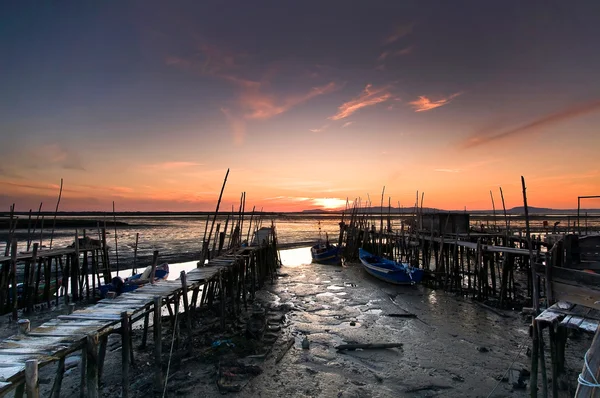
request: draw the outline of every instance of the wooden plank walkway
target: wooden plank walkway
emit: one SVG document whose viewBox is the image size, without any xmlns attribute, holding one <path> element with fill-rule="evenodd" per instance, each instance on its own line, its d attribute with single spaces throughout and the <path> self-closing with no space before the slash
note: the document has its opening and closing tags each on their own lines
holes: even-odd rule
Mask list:
<svg viewBox="0 0 600 398">
<path fill-rule="evenodd" d="M 100 337 L 119 330 L 123 312 L 127 312 L 130 324 L 144 316 L 154 305 L 154 297 L 161 297 L 163 305 L 175 296 L 181 294 L 183 287 L 181 281 L 166 280 L 142 286 L 132 292 L 124 293 L 113 299 L 104 299 L 92 306 L 75 311 L 67 315 L 61 315 L 33 329 L 27 334 L 14 335 L 0 342 L 0 396 L 5 394 L 24 382 L 26 360 L 37 359 L 39 367 L 55 362 L 69 354 L 83 348 L 89 335 Z M 229 255 L 212 260 L 205 267 L 193 269 L 185 275 L 188 293 L 218 276 L 224 270 L 232 266 L 240 256 Z M 53 254 L 58 254 L 59 250 L 52 250 Z M 66 249 L 60 249 L 61 254 Z"/>
</svg>

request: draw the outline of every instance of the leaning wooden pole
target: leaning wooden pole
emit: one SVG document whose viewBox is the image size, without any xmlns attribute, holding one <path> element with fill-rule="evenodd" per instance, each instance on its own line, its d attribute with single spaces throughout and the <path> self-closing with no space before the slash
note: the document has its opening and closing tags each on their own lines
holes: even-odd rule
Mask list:
<svg viewBox="0 0 600 398">
<path fill-rule="evenodd" d="M 493 194 L 491 190 L 490 189 L 490 194 L 492 205 L 493 213 L 494 223 L 494 227 L 496 230 L 496 215 L 495 204 Z"/>
<path fill-rule="evenodd" d="M 216 220 L 218 213 L 223 194 L 226 184 L 230 169 L 227 169 L 227 170 L 223 183 L 220 193 L 216 208 L 211 225 L 210 231 L 208 235 L 208 240 L 204 250 L 208 250 L 209 243 L 211 238 Z M 204 255 L 203 258 L 207 258 Z"/>
<path fill-rule="evenodd" d="M 63 186 L 63 180 L 61 177 L 61 180 L 59 194 L 55 210 L 53 221 L 53 225 L 52 227 L 50 240 L 49 249 L 52 249 L 53 237 L 55 228 L 56 220 L 57 215 L 61 198 L 62 194 Z"/>
</svg>

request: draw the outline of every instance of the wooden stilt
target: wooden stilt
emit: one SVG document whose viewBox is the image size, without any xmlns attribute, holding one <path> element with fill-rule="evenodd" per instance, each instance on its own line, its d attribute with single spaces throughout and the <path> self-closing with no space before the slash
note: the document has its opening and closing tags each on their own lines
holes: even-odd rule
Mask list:
<svg viewBox="0 0 600 398">
<path fill-rule="evenodd" d="M 158 297 L 154 297 L 154 345 L 154 360 L 155 364 L 154 385 L 154 392 L 162 392 L 163 388 L 162 356 L 162 342 L 161 319 L 161 313 L 162 301 L 161 297 L 156 296 Z"/>
<path fill-rule="evenodd" d="M 129 378 L 130 356 L 130 325 L 128 313 L 125 311 L 121 313 L 121 326 L 122 348 L 122 398 L 129 398 Z"/>
<path fill-rule="evenodd" d="M 144 322 L 142 339 L 140 347 L 142 349 L 146 349 L 148 331 L 149 325 L 149 320 L 150 312 L 146 311 L 144 315 Z"/>
<path fill-rule="evenodd" d="M 59 359 L 55 378 L 50 395 L 53 398 L 60 398 L 60 393 L 64 374 L 65 370 L 65 358 L 64 356 Z"/>
<path fill-rule="evenodd" d="M 187 281 L 186 277 L 186 273 L 183 269 L 180 274 L 180 277 L 182 286 L 182 290 L 184 310 L 188 331 L 192 331 L 191 318 L 191 313 L 189 308 L 188 297 Z"/>
<path fill-rule="evenodd" d="M 102 378 L 104 371 L 104 367 L 107 347 L 108 337 L 107 335 L 103 335 L 100 339 L 99 343 L 98 358 L 98 381 L 100 385 Z"/>
<path fill-rule="evenodd" d="M 81 351 L 80 372 L 80 398 L 86 398 L 86 384 L 87 384 L 86 380 L 87 358 L 87 340 Z"/>
<path fill-rule="evenodd" d="M 25 366 L 26 392 L 28 398 L 39 398 L 39 388 L 38 365 L 38 359 L 30 359 L 25 362 Z"/>
<path fill-rule="evenodd" d="M 94 334 L 95 335 L 88 335 L 86 341 L 87 361 L 86 368 L 87 378 L 86 376 L 87 384 L 87 393 L 86 397 L 91 398 L 99 398 L 98 377 L 98 352 L 97 348 L 98 342 L 98 336 Z"/>
</svg>

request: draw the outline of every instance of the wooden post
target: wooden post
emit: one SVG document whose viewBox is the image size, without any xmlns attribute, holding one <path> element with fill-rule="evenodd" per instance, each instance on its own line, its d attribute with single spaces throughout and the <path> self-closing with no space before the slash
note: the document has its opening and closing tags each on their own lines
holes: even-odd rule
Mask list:
<svg viewBox="0 0 600 398">
<path fill-rule="evenodd" d="M 89 334 L 91 335 L 87 335 L 86 343 L 87 361 L 86 367 L 87 381 L 87 393 L 86 398 L 99 398 L 98 377 L 98 352 L 97 348 L 98 342 L 98 336 L 94 334 Z"/>
<path fill-rule="evenodd" d="M 61 391 L 62 382 L 65 370 L 65 358 L 64 356 L 59 359 L 58 364 L 56 375 L 50 395 L 53 398 L 60 398 L 60 389 Z"/>
<path fill-rule="evenodd" d="M 100 383 L 103 375 L 104 365 L 106 354 L 107 347 L 108 337 L 107 335 L 103 335 L 100 339 L 99 345 L 98 356 L 98 383 Z"/>
<path fill-rule="evenodd" d="M 538 337 L 539 339 L 538 328 L 539 326 L 534 316 L 532 323 L 532 347 L 530 379 L 530 394 L 531 398 L 536 398 L 538 390 L 538 368 L 539 348 L 539 344 Z"/>
<path fill-rule="evenodd" d="M 535 270 L 535 261 L 533 255 L 533 251 L 530 230 L 529 218 L 527 202 L 526 189 L 524 177 L 521 177 L 522 183 L 522 189 L 523 193 L 524 207 L 526 226 L 526 235 L 528 244 L 529 252 L 530 267 L 532 278 L 532 301 L 533 307 L 535 311 L 535 316 L 539 315 L 539 305 L 538 298 L 539 300 L 537 277 Z"/>
<path fill-rule="evenodd" d="M 39 389 L 38 366 L 38 359 L 30 359 L 25 362 L 25 381 L 27 397 L 30 398 L 39 398 Z"/>
<path fill-rule="evenodd" d="M 160 296 L 156 296 L 154 299 L 154 355 L 155 368 L 154 383 L 154 390 L 157 392 L 163 392 L 163 378 L 161 356 L 162 358 L 162 345 L 161 318 L 161 314 L 162 300 Z"/>
<path fill-rule="evenodd" d="M 225 330 L 225 299 L 223 279 L 222 273 L 223 272 L 219 271 L 219 290 L 220 300 L 221 322 L 221 330 Z"/>
<path fill-rule="evenodd" d="M 598 327 L 591 345 L 589 349 L 584 356 L 584 363 L 581 374 L 581 378 L 589 383 L 592 383 L 598 385 L 600 382 L 600 327 Z M 600 396 L 600 387 L 592 387 L 579 383 L 575 395 L 576 398 L 591 397 L 596 397 Z"/>
<path fill-rule="evenodd" d="M 542 397 L 547 398 L 548 396 L 548 382 L 547 375 L 544 348 L 543 329 L 539 323 L 537 328 L 539 336 L 538 342 L 539 346 L 539 358 L 540 364 L 539 364 L 541 372 L 542 380 Z"/>
<path fill-rule="evenodd" d="M 18 317 L 18 302 L 17 279 L 17 239 L 12 239 L 11 246 L 11 268 L 12 278 L 11 282 L 12 286 L 12 317 L 13 321 L 17 321 Z M 37 374 L 37 367 L 36 372 Z"/>
<path fill-rule="evenodd" d="M 182 290 L 184 309 L 185 316 L 186 320 L 186 324 L 189 332 L 191 332 L 192 328 L 191 321 L 191 313 L 189 308 L 188 297 L 188 293 L 186 277 L 186 273 L 183 269 L 180 274 L 180 277 L 182 285 Z"/>
<path fill-rule="evenodd" d="M 79 245 L 78 232 L 76 229 L 75 234 L 75 251 L 72 264 L 71 281 L 71 290 L 73 301 L 77 301 L 79 299 L 79 295 L 78 276 L 80 267 L 79 258 Z"/>
<path fill-rule="evenodd" d="M 149 317 L 150 313 L 149 313 L 148 309 L 144 310 L 146 311 L 144 315 L 144 323 L 142 339 L 140 347 L 142 349 L 146 348 L 147 339 L 149 324 Z"/>
<path fill-rule="evenodd" d="M 27 312 L 30 313 L 33 311 L 33 307 L 35 291 L 35 272 L 37 261 L 38 243 L 33 243 L 33 249 L 30 269 L 29 270 L 29 275 L 24 276 L 28 279 L 28 284 L 27 305 Z"/>
<path fill-rule="evenodd" d="M 130 326 L 129 317 L 127 311 L 123 311 L 121 314 L 121 326 L 122 348 L 122 398 L 129 398 L 129 367 L 130 353 Z"/>
<path fill-rule="evenodd" d="M 137 253 L 138 249 L 139 233 L 136 233 L 136 237 L 134 249 L 134 255 L 133 274 L 136 274 L 137 272 Z"/>
</svg>

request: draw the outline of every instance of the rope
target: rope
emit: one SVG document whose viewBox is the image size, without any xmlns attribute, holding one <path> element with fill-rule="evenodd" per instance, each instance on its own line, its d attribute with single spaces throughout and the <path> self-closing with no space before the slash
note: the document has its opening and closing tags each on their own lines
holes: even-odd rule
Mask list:
<svg viewBox="0 0 600 398">
<path fill-rule="evenodd" d="M 578 383 L 584 386 L 591 388 L 600 388 L 600 385 L 594 374 L 590 368 L 587 357 L 589 352 L 589 348 L 584 355 L 584 360 L 585 368 L 592 378 L 593 382 L 593 383 L 585 379 L 585 371 L 581 371 L 583 372 L 578 376 Z"/>
<path fill-rule="evenodd" d="M 526 345 L 522 345 L 521 349 L 518 352 L 513 359 L 513 360 L 506 371 L 505 372 L 496 385 L 492 390 L 487 396 L 487 398 L 491 397 L 491 396 L 511 369 L 513 365 L 522 352 Z"/>
<path fill-rule="evenodd" d="M 166 394 L 169 376 L 171 362 L 174 345 L 175 340 L 175 336 L 178 325 L 177 324 L 177 320 L 179 312 L 179 309 L 177 305 L 177 311 L 175 315 L 175 316 L 172 339 L 170 350 L 168 363 L 165 380 L 162 398 L 166 398 Z"/>
</svg>

